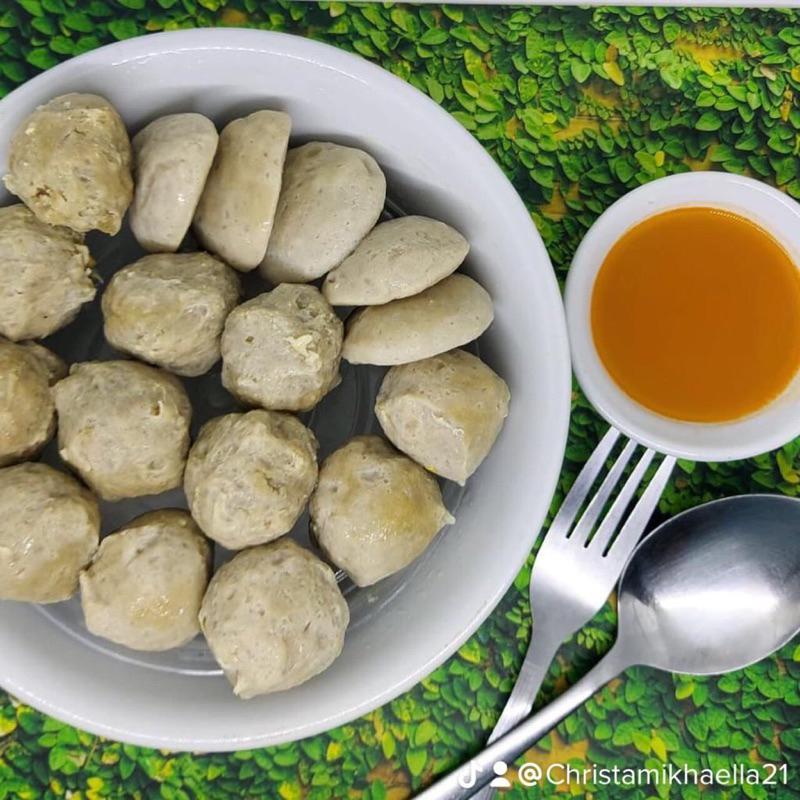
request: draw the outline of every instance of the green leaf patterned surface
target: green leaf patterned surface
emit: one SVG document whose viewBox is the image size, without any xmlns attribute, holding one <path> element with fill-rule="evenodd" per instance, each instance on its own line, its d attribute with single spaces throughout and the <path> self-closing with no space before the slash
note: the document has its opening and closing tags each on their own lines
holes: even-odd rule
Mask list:
<svg viewBox="0 0 800 800">
<path fill-rule="evenodd" d="M 573 8 L 365 5 L 325 2 L 307 4 L 275 0 L 0 0 L 0 94 L 64 59 L 109 42 L 149 32 L 199 26 L 249 26 L 309 36 L 355 52 L 393 71 L 441 104 L 482 142 L 522 195 L 544 239 L 561 282 L 580 238 L 601 211 L 626 191 L 653 178 L 694 169 L 716 169 L 761 178 L 800 199 L 797 153 L 800 146 L 800 12 L 647 8 Z M 0 800 L 135 798 L 247 798 L 400 800 L 478 750 L 511 687 L 531 630 L 527 597 L 528 564 L 491 617 L 454 657 L 405 695 L 351 724 L 298 743 L 254 751 L 205 755 L 161 752 L 105 741 L 52 720 L 0 693 Z M 600 800 L 794 798 L 800 794 L 800 643 L 794 642 L 771 659 L 723 677 L 673 677 L 640 667 L 611 683 L 526 755 L 543 766 L 566 761 L 578 766 L 729 768 L 733 764 L 787 763 L 789 783 L 775 786 L 601 786 L 512 788 L 506 798 L 584 796 Z M 659 508 L 661 517 L 716 497 L 760 490 L 796 496 L 800 485 L 800 440 L 744 463 L 680 464 Z M 563 648 L 550 671 L 540 703 L 557 694 L 588 669 L 611 644 L 615 615 L 611 604 Z M 605 427 L 576 388 L 567 455 L 555 506 Z"/>
</svg>

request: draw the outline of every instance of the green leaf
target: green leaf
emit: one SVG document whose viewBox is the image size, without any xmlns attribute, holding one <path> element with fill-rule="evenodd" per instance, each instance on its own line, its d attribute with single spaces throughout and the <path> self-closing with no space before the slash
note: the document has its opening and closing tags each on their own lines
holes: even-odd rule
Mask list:
<svg viewBox="0 0 800 800">
<path fill-rule="evenodd" d="M 626 746 L 632 743 L 633 739 L 633 729 L 630 722 L 623 722 L 614 729 L 614 733 L 612 739 L 612 744 L 618 747 Z"/>
<path fill-rule="evenodd" d="M 43 12 L 41 4 L 38 0 L 16 0 L 18 4 L 34 17 L 38 17 L 42 16 Z"/>
<path fill-rule="evenodd" d="M 660 761 L 666 762 L 668 757 L 666 745 L 662 738 L 656 735 L 654 735 L 651 741 L 652 752 L 657 756 Z"/>
<path fill-rule="evenodd" d="M 448 35 L 446 31 L 438 28 L 434 28 L 426 31 L 418 38 L 418 42 L 424 45 L 437 45 L 442 44 L 448 40 Z"/>
<path fill-rule="evenodd" d="M 282 751 L 276 751 L 273 756 L 274 763 L 280 766 L 293 766 L 299 762 L 299 754 L 293 749 Z"/>
<path fill-rule="evenodd" d="M 795 729 L 790 728 L 781 732 L 779 737 L 781 742 L 787 747 L 795 751 L 800 752 L 800 729 L 794 728 Z"/>
<path fill-rule="evenodd" d="M 428 755 L 426 750 L 418 749 L 411 749 L 406 752 L 406 764 L 412 776 L 417 777 L 421 775 L 427 763 Z"/>
<path fill-rule="evenodd" d="M 138 34 L 138 27 L 136 21 L 127 17 L 109 22 L 108 28 L 112 35 L 118 40 L 122 40 L 134 37 Z"/>
<path fill-rule="evenodd" d="M 708 723 L 705 715 L 702 713 L 692 714 L 685 718 L 686 727 L 695 739 L 703 741 L 707 738 L 709 731 Z"/>
<path fill-rule="evenodd" d="M 120 775 L 124 781 L 127 781 L 136 769 L 136 764 L 127 758 L 121 758 L 119 765 L 119 771 Z"/>
<path fill-rule="evenodd" d="M 681 87 L 683 82 L 683 67 L 677 64 L 673 64 L 668 67 L 662 67 L 659 72 L 661 79 L 671 88 L 678 91 Z"/>
<path fill-rule="evenodd" d="M 56 34 L 57 30 L 55 22 L 50 17 L 42 17 L 40 18 L 36 18 L 31 21 L 32 28 L 48 37 Z"/>
<path fill-rule="evenodd" d="M 775 170 L 775 180 L 778 185 L 787 184 L 797 176 L 797 165 L 795 157 L 790 156 L 783 158 L 774 160 L 772 165 Z M 798 482 L 797 472 L 786 462 L 786 458 L 782 453 L 778 453 L 781 459 L 777 462 L 781 469 L 781 473 L 784 479 L 794 483 Z"/>
<path fill-rule="evenodd" d="M 547 188 L 552 188 L 554 184 L 554 179 L 555 175 L 554 170 L 549 168 L 535 167 L 531 172 L 531 176 L 536 183 Z"/>
<path fill-rule="evenodd" d="M 651 743 L 650 736 L 638 730 L 633 730 L 632 736 L 634 747 L 640 752 L 647 755 L 651 752 Z"/>
<path fill-rule="evenodd" d="M 414 745 L 417 747 L 421 747 L 429 743 L 437 734 L 437 726 L 429 720 L 424 720 L 418 725 L 414 735 Z"/>
<path fill-rule="evenodd" d="M 709 691 L 706 684 L 696 684 L 692 695 L 692 699 L 695 706 L 698 707 L 705 705 L 709 695 Z M 726 163 L 726 169 L 729 164 Z"/>
<path fill-rule="evenodd" d="M 686 153 L 686 149 L 682 141 L 676 138 L 669 141 L 663 147 L 665 153 L 675 158 L 680 159 L 684 157 Z"/>
<path fill-rule="evenodd" d="M 83 33 L 89 33 L 94 29 L 94 25 L 90 17 L 83 13 L 75 12 L 70 12 L 63 16 L 63 22 L 66 27 L 72 30 Z"/>
<path fill-rule="evenodd" d="M 659 734 L 660 738 L 663 740 L 668 751 L 673 752 L 678 750 L 680 746 L 680 741 L 676 733 L 669 729 L 660 729 Z"/>
<path fill-rule="evenodd" d="M 35 48 L 28 53 L 26 57 L 26 61 L 35 67 L 44 70 L 48 69 L 56 65 L 58 61 L 48 49 L 42 48 Z"/>
<path fill-rule="evenodd" d="M 759 146 L 760 143 L 757 134 L 753 133 L 748 133 L 739 138 L 734 145 L 737 150 L 744 150 L 749 151 L 756 150 Z"/>
<path fill-rule="evenodd" d="M 732 110 L 737 107 L 737 103 L 732 97 L 724 96 L 715 101 L 714 107 L 716 110 L 724 112 Z"/>
<path fill-rule="evenodd" d="M 15 83 L 21 83 L 25 80 L 27 76 L 25 68 L 21 63 L 14 61 L 3 61 L 0 65 L 0 71 L 10 80 Z"/>
<path fill-rule="evenodd" d="M 381 748 L 384 756 L 387 760 L 392 758 L 396 751 L 396 741 L 390 732 L 385 731 L 381 739 Z"/>
<path fill-rule="evenodd" d="M 717 131 L 722 125 L 722 119 L 716 111 L 707 111 L 701 115 L 695 124 L 695 129 L 702 131 Z"/>
<path fill-rule="evenodd" d="M 736 154 L 734 149 L 730 146 L 726 144 L 718 144 L 711 149 L 709 156 L 712 163 L 721 163 L 729 160 L 735 157 Z"/>
<path fill-rule="evenodd" d="M 611 725 L 605 722 L 602 722 L 595 727 L 593 737 L 598 741 L 603 741 L 609 739 L 613 736 L 614 731 Z"/>
<path fill-rule="evenodd" d="M 570 70 L 573 77 L 578 83 L 583 83 L 588 79 L 591 74 L 591 67 L 584 62 L 577 59 L 572 59 L 570 62 Z"/>
<path fill-rule="evenodd" d="M 628 679 L 625 684 L 624 693 L 625 700 L 627 703 L 634 704 L 643 697 L 646 693 L 647 688 L 645 683 L 640 680 Z"/>
<path fill-rule="evenodd" d="M 698 107 L 710 107 L 714 106 L 717 98 L 711 91 L 703 90 L 698 96 L 695 103 Z"/>
<path fill-rule="evenodd" d="M 727 87 L 729 93 L 736 101 L 741 102 L 746 102 L 747 96 L 747 92 L 744 86 L 736 84 L 732 84 Z"/>
<path fill-rule="evenodd" d="M 85 10 L 91 17 L 105 17 L 110 16 L 115 13 L 108 5 L 100 0 L 91 0 Z"/>
<path fill-rule="evenodd" d="M 672 43 L 680 36 L 681 30 L 679 23 L 671 19 L 666 19 L 663 23 L 662 28 L 663 36 L 667 43 Z"/>
<path fill-rule="evenodd" d="M 769 138 L 767 142 L 768 147 L 775 152 L 783 154 L 788 154 L 792 153 L 793 149 L 792 143 L 786 141 L 780 138 L 780 137 L 777 133 L 773 133 Z"/>
<path fill-rule="evenodd" d="M 623 183 L 627 183 L 632 178 L 635 173 L 635 169 L 633 168 L 625 157 L 618 157 L 611 162 L 611 167 L 619 180 Z"/>
<path fill-rule="evenodd" d="M 692 697 L 692 692 L 694 692 L 694 683 L 681 683 L 676 687 L 675 692 L 675 698 L 678 700 L 684 700 L 688 697 Z"/>
<path fill-rule="evenodd" d="M 51 771 L 55 772 L 59 772 L 63 770 L 64 766 L 69 760 L 69 753 L 66 749 L 59 747 L 53 747 L 48 754 L 48 765 Z"/>
</svg>

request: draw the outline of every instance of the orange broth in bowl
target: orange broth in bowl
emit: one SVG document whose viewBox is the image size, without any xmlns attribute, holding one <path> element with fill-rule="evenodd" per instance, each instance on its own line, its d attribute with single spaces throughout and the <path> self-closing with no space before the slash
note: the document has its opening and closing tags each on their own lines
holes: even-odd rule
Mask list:
<svg viewBox="0 0 800 800">
<path fill-rule="evenodd" d="M 655 214 L 628 230 L 609 251 L 597 275 L 591 299 L 591 329 L 596 350 L 608 373 L 627 395 L 650 410 L 678 420 L 711 423 L 739 419 L 762 408 L 781 394 L 800 368 L 800 272 L 788 253 L 774 237 L 749 219 L 719 208 L 686 207 Z"/>
</svg>

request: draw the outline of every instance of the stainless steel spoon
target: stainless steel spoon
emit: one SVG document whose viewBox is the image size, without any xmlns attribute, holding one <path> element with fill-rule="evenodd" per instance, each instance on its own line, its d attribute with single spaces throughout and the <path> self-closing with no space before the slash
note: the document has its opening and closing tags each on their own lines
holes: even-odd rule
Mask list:
<svg viewBox="0 0 800 800">
<path fill-rule="evenodd" d="M 633 552 L 620 581 L 618 604 L 619 627 L 617 640 L 605 657 L 586 675 L 554 701 L 476 756 L 469 764 L 453 772 L 416 796 L 421 800 L 457 800 L 468 797 L 494 778 L 493 766 L 498 762 L 510 763 L 613 678 L 632 665 L 646 665 L 673 672 L 696 674 L 719 674 L 743 668 L 773 653 L 800 632 L 800 500 L 773 495 L 750 495 L 714 501 L 679 514 L 653 531 Z"/>
</svg>

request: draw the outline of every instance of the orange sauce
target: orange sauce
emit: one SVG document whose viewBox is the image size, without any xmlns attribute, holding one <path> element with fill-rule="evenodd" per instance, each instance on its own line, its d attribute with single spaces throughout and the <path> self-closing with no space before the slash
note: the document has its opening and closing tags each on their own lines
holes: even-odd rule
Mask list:
<svg viewBox="0 0 800 800">
<path fill-rule="evenodd" d="M 800 272 L 782 246 L 766 231 L 739 215 L 713 208 L 689 207 L 656 214 L 627 231 L 608 253 L 597 275 L 591 302 L 591 327 L 597 352 L 612 378 L 625 393 L 642 405 L 667 417 L 696 422 L 721 422 L 744 417 L 769 403 L 785 389 L 800 366 Z"/>
</svg>

